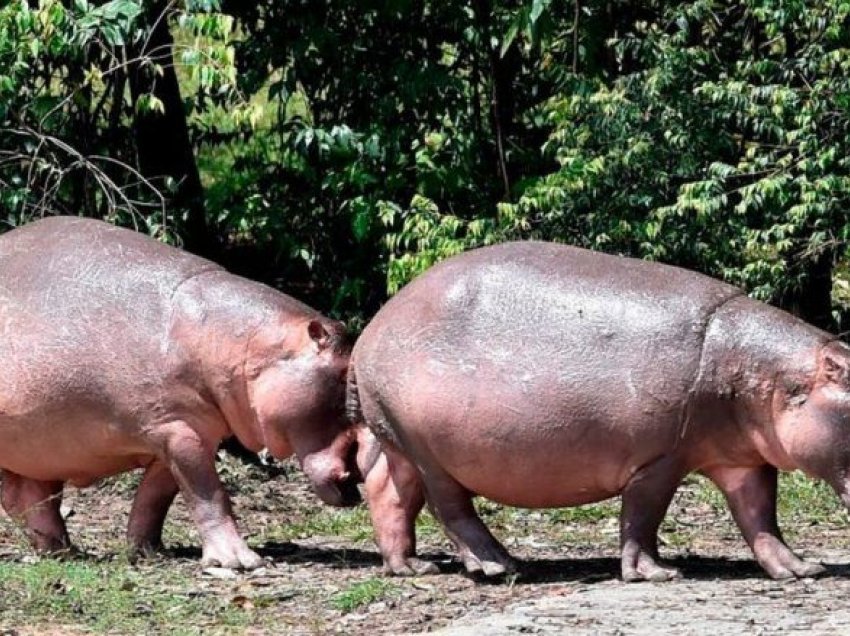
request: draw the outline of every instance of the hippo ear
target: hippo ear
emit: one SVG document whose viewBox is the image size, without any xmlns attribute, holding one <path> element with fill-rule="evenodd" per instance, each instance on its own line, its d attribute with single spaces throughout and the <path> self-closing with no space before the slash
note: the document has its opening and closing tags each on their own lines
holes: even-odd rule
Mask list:
<svg viewBox="0 0 850 636">
<path fill-rule="evenodd" d="M 847 354 L 840 351 L 830 350 L 826 350 L 822 356 L 821 371 L 824 379 L 829 382 L 839 385 L 846 388 L 850 388 L 850 365 Z"/>
<path fill-rule="evenodd" d="M 331 335 L 330 333 L 322 322 L 315 320 L 311 320 L 308 325 L 308 333 L 310 337 L 316 344 L 319 350 L 323 350 L 331 345 Z"/>
</svg>

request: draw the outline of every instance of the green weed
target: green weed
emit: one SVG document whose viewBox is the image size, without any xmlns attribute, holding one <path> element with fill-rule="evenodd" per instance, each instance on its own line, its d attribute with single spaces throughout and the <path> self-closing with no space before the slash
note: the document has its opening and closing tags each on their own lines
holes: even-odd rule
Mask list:
<svg viewBox="0 0 850 636">
<path fill-rule="evenodd" d="M 270 526 L 267 533 L 277 540 L 288 540 L 301 539 L 318 536 L 333 536 L 338 538 L 357 542 L 366 541 L 372 538 L 373 532 L 368 510 L 364 505 L 354 508 L 342 510 L 328 509 L 318 509 L 309 513 L 303 518 Z"/>
<path fill-rule="evenodd" d="M 790 524 L 803 522 L 807 525 L 829 523 L 842 525 L 847 523 L 847 512 L 833 490 L 823 482 L 811 479 L 799 472 L 781 474 L 779 484 L 779 514 L 780 522 Z"/>
<path fill-rule="evenodd" d="M 416 520 L 416 533 L 419 538 L 439 536 L 442 532 L 442 528 L 440 524 L 428 510 L 423 510 Z"/>
<path fill-rule="evenodd" d="M 330 601 L 333 608 L 344 613 L 350 612 L 358 608 L 372 604 L 385 598 L 398 590 L 398 586 L 385 578 L 371 578 L 361 582 L 353 583 L 333 596 Z"/>
</svg>

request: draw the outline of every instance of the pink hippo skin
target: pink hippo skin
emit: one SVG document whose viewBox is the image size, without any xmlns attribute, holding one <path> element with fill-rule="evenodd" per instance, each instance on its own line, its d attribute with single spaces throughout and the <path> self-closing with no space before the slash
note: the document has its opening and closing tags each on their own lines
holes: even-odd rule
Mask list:
<svg viewBox="0 0 850 636">
<path fill-rule="evenodd" d="M 202 539 L 204 564 L 255 569 L 263 562 L 238 534 L 228 498 L 216 474 L 213 457 L 221 440 L 234 434 L 251 451 L 266 447 L 278 459 L 295 453 L 319 496 L 330 505 L 356 504 L 356 482 L 345 467 L 354 439 L 344 417 L 345 378 L 349 353 L 342 326 L 272 288 L 230 274 L 217 265 L 130 231 L 92 220 L 57 217 L 36 222 L 0 236 L 0 467 L 3 471 L 1 504 L 11 516 L 23 519 L 34 547 L 43 551 L 65 550 L 70 542 L 59 509 L 64 482 L 83 487 L 102 477 L 141 467 L 146 469 L 130 515 L 128 534 L 132 549 L 145 550 L 159 547 L 164 517 L 178 490 L 182 492 Z"/>
<path fill-rule="evenodd" d="M 477 494 L 504 504 L 534 508 L 576 506 L 621 495 L 622 576 L 626 580 L 667 580 L 679 574 L 658 562 L 657 530 L 681 480 L 694 470 L 708 476 L 724 493 L 737 523 L 761 566 L 774 578 L 806 577 L 822 572 L 822 566 L 801 561 L 783 542 L 776 519 L 777 470 L 800 470 L 827 481 L 850 506 L 850 350 L 829 334 L 818 330 L 784 312 L 746 297 L 739 289 L 682 269 L 553 244 L 525 241 L 471 251 L 438 264 L 401 291 L 375 317 L 355 346 L 349 373 L 349 414 L 364 423 L 358 455 L 379 548 L 389 573 L 406 574 L 432 571 L 433 566 L 415 558 L 414 519 L 426 501 L 455 545 L 467 570 L 493 575 L 514 569 L 513 561 L 476 515 L 470 497 Z"/>
</svg>

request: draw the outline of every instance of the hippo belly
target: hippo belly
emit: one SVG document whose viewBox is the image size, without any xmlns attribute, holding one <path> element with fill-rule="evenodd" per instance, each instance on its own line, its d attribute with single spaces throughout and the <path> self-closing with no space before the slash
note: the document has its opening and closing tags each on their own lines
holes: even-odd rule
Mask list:
<svg viewBox="0 0 850 636">
<path fill-rule="evenodd" d="M 428 408 L 415 419 L 404 418 L 402 426 L 414 429 L 417 441 L 408 448 L 414 457 L 433 458 L 446 472 L 469 491 L 503 504 L 526 507 L 555 507 L 585 504 L 618 495 L 636 470 L 675 446 L 680 429 L 681 402 L 665 397 L 658 385 L 658 394 L 636 384 L 640 379 L 627 369 L 604 375 L 563 375 L 553 381 L 548 363 L 534 374 L 517 375 L 498 368 L 443 369 L 426 363 L 411 381 L 410 392 Z"/>
<path fill-rule="evenodd" d="M 152 386 L 157 361 L 151 351 L 157 344 L 151 333 L 132 323 L 132 314 L 117 310 L 110 315 L 91 301 L 87 307 L 92 317 L 86 321 L 68 318 L 72 311 L 57 302 L 55 312 L 38 314 L 6 289 L 0 303 L 0 321 L 4 337 L 0 342 L 0 358 L 6 362 L 0 369 L 0 468 L 28 478 L 44 481 L 66 481 L 79 486 L 90 484 L 100 478 L 149 464 L 153 456 L 151 445 L 145 442 L 138 424 L 138 413 L 154 408 L 154 401 L 164 402 L 162 387 Z M 127 352 L 143 352 L 149 355 L 132 355 Z M 115 345 L 115 338 L 123 339 L 120 346 Z"/>
<path fill-rule="evenodd" d="M 155 456 L 144 443 L 94 411 L 73 411 L 69 409 L 59 414 L 44 412 L 21 417 L 0 417 L 0 465 L 5 470 L 40 481 L 67 481 L 78 487 L 86 486 L 104 477 L 149 465 Z"/>
</svg>

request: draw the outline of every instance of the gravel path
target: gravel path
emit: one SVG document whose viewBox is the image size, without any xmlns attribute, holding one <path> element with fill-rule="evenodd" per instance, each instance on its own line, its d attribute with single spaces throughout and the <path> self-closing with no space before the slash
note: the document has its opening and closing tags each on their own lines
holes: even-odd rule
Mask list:
<svg viewBox="0 0 850 636">
<path fill-rule="evenodd" d="M 836 552 L 826 559 L 830 571 L 824 578 L 785 582 L 770 581 L 748 566 L 739 578 L 718 577 L 712 578 L 689 578 L 665 584 L 646 583 L 628 584 L 613 580 L 567 586 L 540 599 L 516 603 L 501 612 L 465 619 L 433 633 L 442 636 L 504 636 L 520 634 L 568 634 L 578 636 L 602 634 L 633 635 L 743 635 L 805 633 L 824 635 L 850 634 L 850 566 L 845 555 Z"/>
</svg>

